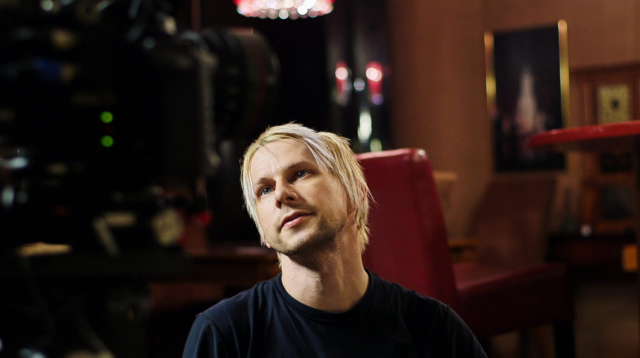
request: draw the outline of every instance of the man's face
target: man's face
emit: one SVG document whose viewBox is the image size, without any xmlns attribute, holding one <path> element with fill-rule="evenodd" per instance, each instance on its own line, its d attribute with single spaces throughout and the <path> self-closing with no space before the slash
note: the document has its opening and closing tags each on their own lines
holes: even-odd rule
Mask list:
<svg viewBox="0 0 640 358">
<path fill-rule="evenodd" d="M 330 173 L 320 167 L 305 144 L 294 139 L 285 139 L 267 144 L 256 152 L 250 164 L 250 170 L 254 192 L 256 196 L 256 205 L 258 220 L 263 230 L 267 245 L 286 256 L 310 254 L 313 249 L 332 242 L 342 231 L 348 221 L 347 198 L 337 179 Z"/>
</svg>

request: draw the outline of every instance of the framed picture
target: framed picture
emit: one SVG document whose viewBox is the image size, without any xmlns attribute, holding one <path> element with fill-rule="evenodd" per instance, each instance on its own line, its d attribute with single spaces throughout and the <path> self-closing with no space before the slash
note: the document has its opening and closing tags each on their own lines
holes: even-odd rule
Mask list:
<svg viewBox="0 0 640 358">
<path fill-rule="evenodd" d="M 530 171 L 537 170 L 563 170 L 565 166 L 565 154 L 533 150 L 526 147 L 526 140 L 533 134 L 563 127 L 563 123 L 568 116 L 568 85 L 567 28 L 566 21 L 562 20 L 552 26 L 505 32 L 485 32 L 485 41 L 487 102 L 493 131 L 494 168 L 498 172 Z"/>
<path fill-rule="evenodd" d="M 632 120 L 634 115 L 633 106 L 633 93 L 632 89 L 633 85 L 632 81 L 627 80 L 622 82 L 619 81 L 611 83 L 607 82 L 600 83 L 596 86 L 594 95 L 596 104 L 595 115 L 598 124 L 618 123 Z M 631 155 L 630 151 L 602 151 L 595 156 L 599 158 L 599 172 L 597 169 L 595 174 L 611 174 L 627 172 L 631 174 L 632 170 L 631 161 Z"/>
<path fill-rule="evenodd" d="M 632 117 L 631 92 L 631 86 L 626 83 L 618 83 L 614 84 L 608 84 L 602 85 L 597 88 L 597 112 L 598 124 L 604 124 L 629 121 Z"/>
</svg>

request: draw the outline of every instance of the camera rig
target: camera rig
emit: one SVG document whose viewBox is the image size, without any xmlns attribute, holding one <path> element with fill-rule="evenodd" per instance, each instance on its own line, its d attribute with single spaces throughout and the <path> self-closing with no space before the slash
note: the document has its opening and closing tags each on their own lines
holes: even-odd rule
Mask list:
<svg viewBox="0 0 640 358">
<path fill-rule="evenodd" d="M 0 245 L 5 248 L 36 240 L 74 244 L 77 249 L 108 245 L 109 237 L 116 237 L 120 246 L 171 245 L 179 241 L 181 216 L 176 212 L 204 210 L 203 193 L 196 190 L 198 178 L 215 174 L 219 161 L 216 148 L 217 142 L 242 135 L 260 120 L 259 115 L 272 103 L 277 83 L 277 61 L 260 35 L 239 31 L 178 32 L 174 20 L 161 5 L 152 1 L 29 0 L 20 2 L 0 1 L 0 222 L 5 238 Z"/>
<path fill-rule="evenodd" d="M 110 351 L 120 357 L 139 357 L 142 349 L 121 344 L 125 334 L 138 330 L 148 302 L 144 282 L 149 278 L 185 272 L 187 265 L 180 249 L 185 223 L 195 214 L 207 211 L 205 178 L 222 174 L 218 147 L 222 141 L 240 138 L 264 123 L 262 116 L 274 106 L 278 79 L 278 61 L 262 36 L 247 30 L 179 31 L 171 14 L 171 5 L 159 0 L 0 0 L 0 257 L 1 278 L 8 284 L 0 295 L 0 354 L 25 357 L 62 357 L 83 349 L 99 354 Z M 17 248 L 39 241 L 69 246 L 72 253 L 35 258 L 19 256 Z"/>
</svg>

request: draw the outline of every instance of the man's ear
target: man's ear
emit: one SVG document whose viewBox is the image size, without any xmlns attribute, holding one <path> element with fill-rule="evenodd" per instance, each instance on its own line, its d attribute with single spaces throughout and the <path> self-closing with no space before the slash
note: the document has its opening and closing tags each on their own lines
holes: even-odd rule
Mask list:
<svg viewBox="0 0 640 358">
<path fill-rule="evenodd" d="M 358 204 L 358 207 L 364 206 L 369 199 L 369 198 L 367 195 L 367 187 L 364 185 L 360 185 L 358 189 L 360 192 L 360 196 Z"/>
<path fill-rule="evenodd" d="M 369 199 L 369 198 L 367 195 L 367 188 L 365 185 L 361 185 L 359 188 L 361 195 L 361 200 L 359 204 L 361 206 L 365 204 Z"/>
<path fill-rule="evenodd" d="M 358 208 L 359 207 L 365 204 L 365 202 L 369 199 L 366 194 L 366 187 L 360 185 L 359 189 L 360 193 L 360 197 L 359 201 L 355 207 L 351 206 L 353 205 L 348 204 L 347 210 L 349 214 L 356 212 Z"/>
</svg>

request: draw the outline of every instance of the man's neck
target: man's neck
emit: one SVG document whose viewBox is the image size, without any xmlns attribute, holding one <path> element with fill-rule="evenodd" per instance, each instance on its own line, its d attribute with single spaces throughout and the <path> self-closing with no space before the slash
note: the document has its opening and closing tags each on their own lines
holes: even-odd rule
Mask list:
<svg viewBox="0 0 640 358">
<path fill-rule="evenodd" d="M 285 289 L 293 298 L 306 305 L 321 310 L 331 312 L 345 312 L 354 307 L 363 298 L 368 286 L 368 275 L 364 269 L 357 239 L 352 239 L 317 253 L 311 258 L 314 262 L 293 259 L 281 254 L 282 266 L 282 282 Z"/>
</svg>

